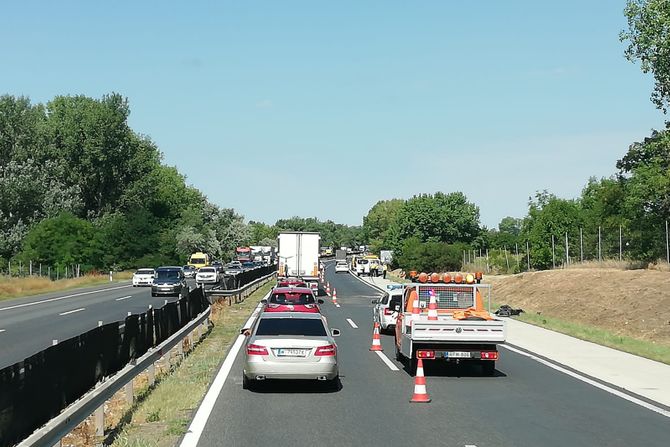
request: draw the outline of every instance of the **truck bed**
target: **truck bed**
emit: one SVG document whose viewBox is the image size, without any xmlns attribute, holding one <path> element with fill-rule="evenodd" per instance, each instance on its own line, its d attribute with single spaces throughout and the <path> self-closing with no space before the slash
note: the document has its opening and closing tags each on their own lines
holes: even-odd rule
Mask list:
<svg viewBox="0 0 670 447">
<path fill-rule="evenodd" d="M 404 334 L 411 338 L 413 342 L 420 342 L 424 341 L 433 342 L 478 343 L 489 343 L 493 344 L 504 343 L 506 338 L 506 331 L 505 322 L 501 320 L 486 320 L 482 321 L 464 320 L 457 320 L 450 317 L 441 316 L 438 320 L 427 320 L 427 317 L 422 316 L 421 319 L 412 321 L 412 326 L 411 333 Z"/>
</svg>

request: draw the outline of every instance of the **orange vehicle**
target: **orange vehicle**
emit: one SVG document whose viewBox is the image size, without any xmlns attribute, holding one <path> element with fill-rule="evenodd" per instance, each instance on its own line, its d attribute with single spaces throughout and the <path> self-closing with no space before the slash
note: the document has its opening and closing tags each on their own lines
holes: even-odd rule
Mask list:
<svg viewBox="0 0 670 447">
<path fill-rule="evenodd" d="M 505 342 L 506 332 L 505 323 L 490 313 L 490 285 L 481 284 L 482 273 L 470 274 L 430 274 L 423 273 L 415 275 L 415 282 L 407 285 L 403 294 L 402 305 L 396 321 L 396 359 L 410 362 L 410 371 L 414 371 L 419 358 L 425 360 L 439 360 L 459 363 L 466 362 L 473 362 L 480 365 L 485 375 L 493 375 L 495 371 L 495 363 L 499 355 L 496 345 Z"/>
</svg>

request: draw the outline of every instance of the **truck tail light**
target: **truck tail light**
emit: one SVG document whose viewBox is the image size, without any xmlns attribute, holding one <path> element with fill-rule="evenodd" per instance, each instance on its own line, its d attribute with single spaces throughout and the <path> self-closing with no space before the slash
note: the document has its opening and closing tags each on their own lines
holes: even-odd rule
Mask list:
<svg viewBox="0 0 670 447">
<path fill-rule="evenodd" d="M 254 344 L 249 344 L 247 347 L 247 355 L 268 355 L 268 352 L 266 347 Z"/>
<path fill-rule="evenodd" d="M 481 359 L 484 360 L 498 360 L 499 354 L 497 351 L 482 351 L 481 354 Z"/>
<path fill-rule="evenodd" d="M 435 352 L 432 350 L 417 350 L 416 355 L 418 359 L 434 359 L 435 357 Z"/>
<path fill-rule="evenodd" d="M 317 347 L 317 348 L 314 355 L 317 356 L 332 356 L 336 355 L 337 350 L 336 345 L 332 344 L 330 344 L 330 345 Z"/>
</svg>

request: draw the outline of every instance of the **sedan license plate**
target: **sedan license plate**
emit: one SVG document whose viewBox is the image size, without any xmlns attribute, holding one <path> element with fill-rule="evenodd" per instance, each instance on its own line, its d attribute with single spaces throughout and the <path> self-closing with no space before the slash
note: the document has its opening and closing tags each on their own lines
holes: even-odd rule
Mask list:
<svg viewBox="0 0 670 447">
<path fill-rule="evenodd" d="M 276 351 L 276 355 L 280 357 L 305 357 L 309 351 L 305 349 L 277 349 Z"/>
<path fill-rule="evenodd" d="M 447 354 L 447 358 L 471 358 L 471 353 L 469 352 L 455 351 L 450 351 L 445 354 Z"/>
</svg>

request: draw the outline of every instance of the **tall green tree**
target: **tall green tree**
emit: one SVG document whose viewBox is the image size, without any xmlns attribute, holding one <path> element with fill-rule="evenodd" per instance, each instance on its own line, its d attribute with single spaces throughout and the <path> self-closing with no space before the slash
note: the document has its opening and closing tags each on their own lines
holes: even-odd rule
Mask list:
<svg viewBox="0 0 670 447">
<path fill-rule="evenodd" d="M 620 40 L 628 43 L 625 53 L 626 58 L 632 62 L 639 60 L 643 73 L 652 73 L 655 81 L 654 89 L 651 95 L 651 99 L 655 105 L 665 113 L 670 103 L 670 2 L 666 0 L 628 0 L 624 11 L 628 24 L 628 30 L 621 31 Z"/>
</svg>

